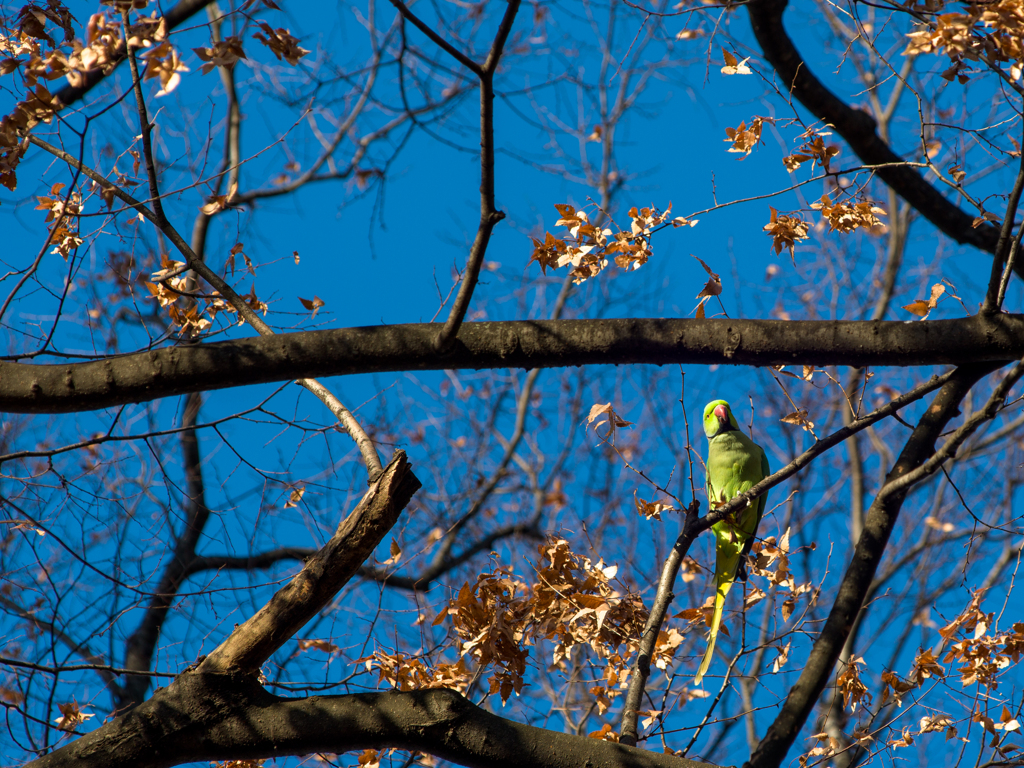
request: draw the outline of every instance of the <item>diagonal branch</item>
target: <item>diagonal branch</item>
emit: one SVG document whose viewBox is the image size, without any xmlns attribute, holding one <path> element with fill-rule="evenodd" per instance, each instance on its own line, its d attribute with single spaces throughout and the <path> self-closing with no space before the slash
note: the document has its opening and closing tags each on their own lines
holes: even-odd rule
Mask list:
<svg viewBox="0 0 1024 768">
<path fill-rule="evenodd" d="M 254 674 L 265 661 L 323 608 L 352 577 L 395 523 L 414 493 L 421 487 L 402 451 L 397 451 L 387 466 L 372 484 L 356 508 L 339 526 L 333 537 L 308 561 L 299 573 L 250 619 L 238 627 L 200 664 L 199 671 L 211 673 Z"/>
<path fill-rule="evenodd" d="M 632 746 L 636 745 L 638 738 L 638 725 L 639 709 L 650 673 L 650 665 L 659 634 L 669 607 L 674 597 L 673 587 L 681 565 L 696 535 L 695 526 L 699 511 L 699 502 L 695 499 L 686 510 L 684 528 L 663 565 L 654 601 L 641 638 L 622 711 L 620 731 L 620 742 Z"/>
<path fill-rule="evenodd" d="M 786 31 L 781 19 L 789 0 L 750 0 L 746 5 L 750 15 L 753 30 L 765 58 L 777 72 L 785 89 L 790 92 L 817 118 L 833 126 L 853 150 L 866 164 L 880 166 L 875 173 L 938 229 L 959 243 L 971 245 L 989 253 L 995 253 L 999 232 L 994 226 L 986 224 L 973 228 L 973 218 L 947 199 L 915 170 L 906 166 L 903 161 L 877 133 L 877 123 L 868 113 L 851 107 L 833 93 L 813 74 Z M 1017 266 L 1017 275 L 1024 276 L 1024 268 Z"/>
<path fill-rule="evenodd" d="M 415 26 L 431 40 L 460 63 L 479 77 L 483 75 L 483 68 L 477 63 L 456 48 L 446 40 L 437 32 L 412 12 L 402 0 L 390 0 L 403 17 Z"/>
<path fill-rule="evenodd" d="M 991 365 L 957 369 L 944 385 L 922 417 L 868 511 L 863 529 L 827 620 L 812 649 L 804 668 L 777 716 L 747 764 L 753 768 L 776 768 L 781 764 L 829 680 L 841 651 L 848 638 L 868 592 L 910 486 L 936 470 L 977 427 L 997 411 L 1010 388 L 1024 373 L 1024 364 L 1019 364 L 998 385 L 978 418 L 968 419 L 937 452 L 934 446 L 948 422 L 959 413 L 959 405 L 975 383 L 994 369 Z"/>
<path fill-rule="evenodd" d="M 33 135 L 28 136 L 29 141 L 54 155 L 97 183 L 102 189 L 126 203 L 152 223 L 170 240 L 185 259 L 188 266 L 206 280 L 261 336 L 268 337 L 276 336 L 273 331 L 241 296 L 202 260 L 169 222 L 162 215 L 158 214 L 70 154 Z M 338 419 L 360 449 L 371 483 L 381 472 L 380 460 L 371 440 L 348 409 L 315 379 L 306 378 L 297 382 L 320 398 Z"/>
<path fill-rule="evenodd" d="M 699 504 L 694 500 L 686 510 L 683 528 L 663 566 L 652 608 L 641 638 L 622 713 L 621 741 L 634 746 L 638 736 L 638 711 L 650 671 L 650 664 L 666 613 L 674 597 L 673 588 L 681 564 L 696 537 L 716 522 L 739 512 L 756 498 L 793 475 L 829 449 L 840 444 L 862 430 L 893 414 L 952 380 L 956 371 L 935 377 L 861 418 L 851 421 L 835 432 L 819 441 L 780 470 L 761 481 L 744 494 L 739 495 L 702 518 L 698 516 Z"/>
<path fill-rule="evenodd" d="M 1005 291 L 1006 279 L 1004 272 L 1013 268 L 1012 259 L 1013 249 L 1011 244 L 1014 240 L 1012 233 L 1021 194 L 1024 189 L 1024 154 L 1022 154 L 1019 170 L 1008 200 L 995 251 L 986 295 L 981 310 L 984 314 L 999 311 Z"/>
</svg>

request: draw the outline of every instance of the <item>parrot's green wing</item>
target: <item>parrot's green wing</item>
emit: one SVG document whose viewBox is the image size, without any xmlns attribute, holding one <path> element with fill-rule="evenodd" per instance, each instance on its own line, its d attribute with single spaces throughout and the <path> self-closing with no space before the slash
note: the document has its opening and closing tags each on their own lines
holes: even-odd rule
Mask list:
<svg viewBox="0 0 1024 768">
<path fill-rule="evenodd" d="M 756 514 L 756 521 L 754 525 L 753 533 L 745 542 L 738 564 L 736 578 L 741 581 L 746 582 L 747 578 L 746 563 L 746 559 L 750 552 L 756 537 L 756 533 L 766 508 L 767 496 L 767 491 L 756 499 L 753 505 L 757 507 Z M 771 475 L 771 472 L 766 453 L 755 445 L 761 452 L 761 477 L 757 482 Z"/>
<path fill-rule="evenodd" d="M 739 430 L 727 425 L 718 432 L 708 431 L 709 445 L 706 480 L 709 503 L 717 506 L 748 490 L 770 474 L 767 458 L 763 450 Z M 745 557 L 749 552 L 766 506 L 766 495 L 762 495 L 733 518 L 721 521 L 712 526 L 716 539 L 716 593 L 707 649 L 701 663 L 694 683 L 699 684 L 710 665 L 721 620 L 725 598 L 737 577 L 746 580 Z M 728 411 L 729 422 L 735 425 L 735 421 Z"/>
</svg>

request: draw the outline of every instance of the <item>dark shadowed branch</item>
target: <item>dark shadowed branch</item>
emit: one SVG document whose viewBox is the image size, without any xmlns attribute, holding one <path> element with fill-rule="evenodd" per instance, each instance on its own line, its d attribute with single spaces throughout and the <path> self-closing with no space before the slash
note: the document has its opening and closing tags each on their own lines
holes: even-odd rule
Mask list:
<svg viewBox="0 0 1024 768">
<path fill-rule="evenodd" d="M 865 111 L 851 107 L 828 89 L 814 74 L 788 35 L 782 19 L 789 0 L 752 0 L 746 4 L 757 41 L 765 57 L 779 76 L 781 89 L 791 93 L 818 119 L 832 126 L 843 137 L 854 152 L 868 165 L 878 166 L 876 174 L 938 229 L 959 243 L 971 245 L 992 254 L 996 251 L 999 230 L 988 223 L 973 227 L 974 218 L 949 201 L 914 169 L 904 165 L 904 160 L 878 135 L 876 120 Z M 1015 270 L 1019 276 L 1024 276 L 1024 268 L 1018 266 Z"/>
<path fill-rule="evenodd" d="M 429 754 L 470 768 L 576 768 L 583 765 L 593 768 L 709 768 L 708 764 L 583 736 L 569 735 L 514 722 L 487 712 L 456 692 L 440 689 L 287 699 L 271 695 L 248 676 L 186 672 L 140 707 L 60 749 L 29 764 L 29 768 L 147 768 L 191 762 L 255 759 L 317 753 L 338 753 L 391 747 Z"/>
<path fill-rule="evenodd" d="M 994 415 L 1010 387 L 1024 371 L 1019 363 L 1012 372 L 1000 382 L 979 418 L 970 420 L 950 437 L 938 452 L 934 445 L 948 422 L 959 413 L 959 405 L 976 382 L 995 368 L 990 365 L 959 369 L 946 382 L 922 417 L 868 511 L 861 534 L 824 627 L 816 640 L 799 679 L 790 692 L 779 714 L 751 757 L 749 764 L 753 768 L 777 768 L 783 761 L 831 676 L 840 653 L 852 629 L 869 590 L 911 484 L 936 471 L 943 461 L 982 423 Z"/>
<path fill-rule="evenodd" d="M 454 348 L 443 356 L 433 350 L 436 326 L 429 324 L 393 325 L 295 333 L 141 352 L 95 362 L 51 365 L 0 362 L 0 408 L 6 411 L 56 413 L 90 410 L 186 393 L 315 376 L 329 376 L 371 372 L 470 369 L 542 368 L 594 364 L 676 364 L 900 366 L 1008 362 L 1024 357 L 1024 316 L 1000 314 L 958 319 L 907 323 L 891 321 L 790 321 L 719 319 L 628 319 L 484 322 L 463 324 Z"/>
</svg>

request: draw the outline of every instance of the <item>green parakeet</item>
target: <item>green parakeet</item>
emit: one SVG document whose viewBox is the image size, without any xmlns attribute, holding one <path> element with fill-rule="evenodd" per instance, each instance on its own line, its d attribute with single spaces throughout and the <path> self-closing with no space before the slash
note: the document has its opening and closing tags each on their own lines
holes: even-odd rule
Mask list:
<svg viewBox="0 0 1024 768">
<path fill-rule="evenodd" d="M 711 509 L 747 491 L 771 473 L 765 451 L 741 431 L 728 403 L 723 400 L 716 400 L 707 404 L 704 411 L 703 424 L 709 447 L 706 464 L 706 489 Z M 722 617 L 724 601 L 735 579 L 746 581 L 746 557 L 750 550 L 766 504 L 766 494 L 762 494 L 732 518 L 715 523 L 712 527 L 716 540 L 716 595 L 707 648 L 694 682 L 699 685 L 710 664 Z"/>
</svg>

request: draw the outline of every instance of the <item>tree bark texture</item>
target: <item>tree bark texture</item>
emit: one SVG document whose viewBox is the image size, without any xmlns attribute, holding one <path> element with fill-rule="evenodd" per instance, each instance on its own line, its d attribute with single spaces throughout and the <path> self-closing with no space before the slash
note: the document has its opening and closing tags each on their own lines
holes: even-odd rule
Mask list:
<svg viewBox="0 0 1024 768">
<path fill-rule="evenodd" d="M 394 748 L 427 752 L 449 761 L 474 768 L 580 768 L 708 768 L 708 764 L 592 738 L 568 735 L 513 722 L 484 711 L 456 692 L 443 689 L 311 697 L 295 699 L 277 697 L 264 690 L 251 676 L 210 674 L 187 671 L 166 688 L 158 689 L 147 702 L 86 736 L 29 764 L 30 768 L 156 768 L 190 762 L 268 758 L 316 753 L 341 753 L 355 750 Z"/>
<path fill-rule="evenodd" d="M 959 405 L 977 381 L 993 370 L 992 366 L 976 366 L 958 371 L 939 392 L 916 426 L 868 511 L 858 540 L 826 622 L 815 642 L 804 668 L 774 721 L 750 758 L 747 768 L 777 768 L 782 763 L 807 720 L 832 674 L 841 651 L 852 629 L 870 588 L 910 486 L 900 485 L 899 480 L 934 455 L 936 442 L 951 419 L 959 413 Z"/>
<path fill-rule="evenodd" d="M 725 319 L 625 319 L 486 322 L 463 324 L 450 352 L 435 352 L 436 324 L 413 324 L 302 332 L 197 345 L 167 347 L 84 363 L 49 365 L 0 362 L 0 411 L 48 413 L 84 411 L 194 392 L 293 379 L 374 372 L 460 369 L 539 368 L 594 364 L 680 364 L 901 366 L 1003 362 L 1024 358 L 1024 315 L 1003 314 L 934 321 L 792 321 Z"/>
</svg>

